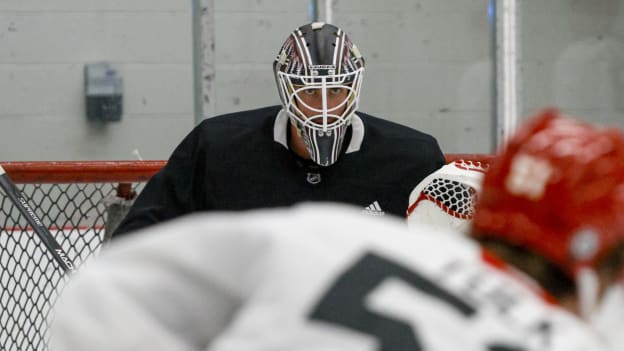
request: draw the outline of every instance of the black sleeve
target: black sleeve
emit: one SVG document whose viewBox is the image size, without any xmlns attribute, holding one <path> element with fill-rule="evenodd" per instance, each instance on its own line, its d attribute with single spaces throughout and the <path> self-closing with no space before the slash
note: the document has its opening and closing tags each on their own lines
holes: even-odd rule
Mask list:
<svg viewBox="0 0 624 351">
<path fill-rule="evenodd" d="M 434 139 L 434 141 L 431 160 L 432 158 L 432 165 L 431 169 L 429 173 L 430 174 L 437 170 L 446 164 L 446 159 L 436 139 Z"/>
<path fill-rule="evenodd" d="M 193 130 L 177 147 L 164 167 L 149 180 L 127 214 L 113 233 L 113 236 L 118 236 L 201 209 L 206 209 L 205 196 L 208 192 L 209 182 L 205 175 L 205 153 L 202 147 L 202 130 L 200 125 Z"/>
<path fill-rule="evenodd" d="M 442 167 L 447 163 L 445 156 L 440 147 L 437 141 L 433 136 L 427 135 L 427 142 L 422 144 L 419 149 L 420 161 L 415 164 L 419 167 L 418 173 L 422 176 L 412 180 L 412 182 L 415 182 L 414 186 L 416 185 L 425 178 Z"/>
<path fill-rule="evenodd" d="M 428 176 L 442 167 L 446 164 L 446 159 L 436 139 L 432 136 L 428 136 L 428 142 L 422 143 L 417 147 L 418 153 L 417 161 L 412 163 L 414 167 L 408 172 L 399 176 L 399 183 L 401 184 L 402 190 L 401 194 L 406 194 L 405 198 L 400 201 L 404 201 L 405 210 L 402 214 L 406 214 L 410 204 L 409 201 L 409 196 L 415 187 Z"/>
</svg>

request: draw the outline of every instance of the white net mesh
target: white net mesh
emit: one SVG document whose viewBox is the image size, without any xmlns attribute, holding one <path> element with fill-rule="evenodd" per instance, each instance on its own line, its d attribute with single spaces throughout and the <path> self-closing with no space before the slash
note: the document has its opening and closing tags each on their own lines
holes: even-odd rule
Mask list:
<svg viewBox="0 0 624 351">
<path fill-rule="evenodd" d="M 477 191 L 472 187 L 454 180 L 435 178 L 423 191 L 421 195 L 421 201 L 425 199 L 435 203 L 441 209 L 446 213 L 451 216 L 462 219 L 472 219 L 474 212 L 474 204 L 477 199 Z"/>
<path fill-rule="evenodd" d="M 410 206 L 408 212 L 408 223 L 412 228 L 426 225 L 445 230 L 458 230 L 464 232 L 468 230 L 469 222 L 473 217 L 475 205 L 478 200 L 478 195 L 482 178 L 487 169 L 487 165 L 480 162 L 458 160 L 444 166 L 423 180 L 412 192 L 410 196 Z"/>
<path fill-rule="evenodd" d="M 57 165 L 28 165 L 16 172 L 27 178 L 27 184 L 20 184 L 20 176 L 13 179 L 19 191 L 65 252 L 74 265 L 78 267 L 99 251 L 105 236 L 109 206 L 112 200 L 117 198 L 121 185 L 139 191 L 148 175 L 140 163 L 122 169 L 114 162 L 108 162 L 90 175 L 81 170 L 81 164 Z M 67 280 L 61 268 L 18 210 L 4 193 L 0 190 L 0 287 L 0 350 L 39 351 L 48 349 L 48 327 L 52 317 L 52 308 Z M 65 174 L 76 178 L 76 182 L 51 180 L 57 170 L 59 177 Z M 35 170 L 40 166 L 45 170 Z"/>
</svg>

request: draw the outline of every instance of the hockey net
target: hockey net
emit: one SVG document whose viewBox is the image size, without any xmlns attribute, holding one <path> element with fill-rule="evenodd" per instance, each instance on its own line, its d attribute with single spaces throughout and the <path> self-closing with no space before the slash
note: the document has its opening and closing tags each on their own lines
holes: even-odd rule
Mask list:
<svg viewBox="0 0 624 351">
<path fill-rule="evenodd" d="M 166 161 L 108 161 L 66 162 L 9 162 L 2 165 L 36 214 L 49 229 L 75 266 L 79 267 L 100 250 L 102 244 L 124 214 L 134 194 L 139 193 L 146 181 L 164 165 Z M 48 350 L 49 324 L 52 317 L 52 307 L 67 280 L 59 266 L 5 194 L 0 191 L 0 269 L 0 350 Z M 466 159 L 488 162 L 492 156 L 476 154 L 447 154 L 447 161 Z"/>
<path fill-rule="evenodd" d="M 441 174 L 437 177 L 433 178 L 429 184 L 423 189 L 419 199 L 425 199 L 437 205 L 437 207 L 450 216 L 460 219 L 471 220 L 474 215 L 474 206 L 477 200 L 478 192 L 476 188 L 468 184 L 468 182 L 457 178 L 468 177 L 464 175 L 461 177 Z M 480 161 L 464 160 L 456 160 L 453 165 L 458 169 L 485 174 L 488 168 L 488 164 Z"/>
<path fill-rule="evenodd" d="M 2 165 L 40 219 L 47 227 L 75 265 L 79 267 L 84 262 L 99 251 L 101 245 L 123 215 L 124 209 L 128 207 L 133 196 L 151 176 L 164 165 L 164 161 L 105 161 L 99 162 L 11 162 Z M 0 350 L 47 350 L 49 324 L 53 305 L 66 281 L 62 270 L 6 195 L 0 191 L 0 270 Z"/>
</svg>

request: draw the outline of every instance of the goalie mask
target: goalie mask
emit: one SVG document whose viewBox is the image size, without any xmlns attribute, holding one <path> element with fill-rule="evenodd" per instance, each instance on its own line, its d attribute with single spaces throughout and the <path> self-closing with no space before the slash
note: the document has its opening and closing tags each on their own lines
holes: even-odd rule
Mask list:
<svg viewBox="0 0 624 351">
<path fill-rule="evenodd" d="M 286 40 L 279 52 L 273 66 L 276 81 L 281 102 L 291 121 L 298 131 L 303 140 L 312 160 L 322 166 L 329 166 L 336 162 L 340 154 L 346 131 L 357 108 L 361 86 L 362 75 L 364 68 L 364 60 L 356 47 L 341 29 L 329 24 L 321 23 L 311 23 L 296 29 Z"/>
</svg>

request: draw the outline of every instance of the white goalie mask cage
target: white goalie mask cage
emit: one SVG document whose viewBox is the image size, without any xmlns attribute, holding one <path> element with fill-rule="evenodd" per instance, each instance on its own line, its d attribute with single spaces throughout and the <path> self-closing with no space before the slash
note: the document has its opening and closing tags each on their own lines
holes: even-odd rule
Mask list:
<svg viewBox="0 0 624 351">
<path fill-rule="evenodd" d="M 339 158 L 347 129 L 351 122 L 353 114 L 357 110 L 364 67 L 364 60 L 356 47 L 349 39 L 345 32 L 333 25 L 322 23 L 311 23 L 295 30 L 284 43 L 274 63 L 274 72 L 281 103 L 303 139 L 312 160 L 322 166 L 329 166 L 336 162 Z M 304 96 L 311 93 L 320 95 L 320 104 L 313 106 L 306 102 Z M 345 92 L 343 100 L 330 105 L 328 100 L 337 92 Z"/>
<path fill-rule="evenodd" d="M 468 233 L 476 204 L 481 187 L 481 183 L 488 166 L 480 162 L 465 160 L 457 160 L 442 167 L 427 177 L 417 185 L 411 193 L 409 199 L 410 205 L 407 212 L 407 219 L 409 228 L 417 228 L 423 226 L 431 227 L 446 231 L 450 230 Z"/>
</svg>

